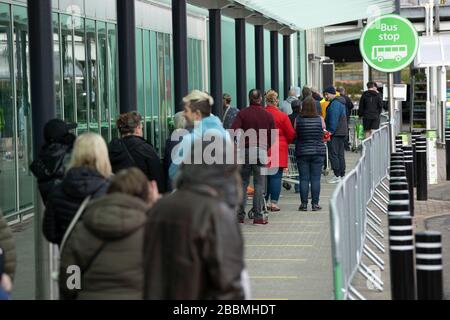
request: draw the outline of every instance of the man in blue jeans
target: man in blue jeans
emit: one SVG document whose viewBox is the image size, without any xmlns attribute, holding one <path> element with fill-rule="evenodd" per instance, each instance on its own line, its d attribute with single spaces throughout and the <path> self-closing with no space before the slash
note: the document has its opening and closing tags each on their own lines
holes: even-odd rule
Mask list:
<svg viewBox="0 0 450 320">
<path fill-rule="evenodd" d="M 348 133 L 347 113 L 345 105 L 345 99 L 341 97 L 336 97 L 336 90 L 332 85 L 324 91 L 326 99 L 330 102 L 325 119 L 327 130 L 331 135 L 331 140 L 328 144 L 330 159 L 333 171 L 334 171 L 335 177 L 329 180 L 328 183 L 333 184 L 339 183 L 345 175 L 346 166 L 345 159 L 345 145 Z"/>
</svg>

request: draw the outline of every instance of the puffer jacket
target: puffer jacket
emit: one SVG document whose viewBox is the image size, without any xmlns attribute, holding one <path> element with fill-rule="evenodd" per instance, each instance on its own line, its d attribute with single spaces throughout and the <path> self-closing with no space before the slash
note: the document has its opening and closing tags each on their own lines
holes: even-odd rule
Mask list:
<svg viewBox="0 0 450 320">
<path fill-rule="evenodd" d="M 324 134 L 322 120 L 320 115 L 314 118 L 306 118 L 299 116 L 297 119 L 296 134 L 297 132 L 296 155 L 297 158 L 304 156 L 326 155 L 326 148 L 322 138 Z"/>
<path fill-rule="evenodd" d="M 244 255 L 242 234 L 236 219 L 236 209 L 241 199 L 239 195 L 238 178 L 227 177 L 223 172 L 214 173 L 214 166 L 198 165 L 192 165 L 183 167 L 174 193 L 159 201 L 149 213 L 149 220 L 146 226 L 144 245 L 144 299 L 155 300 L 181 300 L 244 299 L 244 292 L 241 275 L 244 269 Z"/>
<path fill-rule="evenodd" d="M 146 142 L 146 140 L 141 137 L 132 135 L 119 139 L 112 140 L 108 147 L 109 151 L 109 155 L 112 167 L 114 173 L 118 173 L 120 170 L 132 167 L 138 167 L 147 177 L 151 181 L 153 180 L 157 182 L 158 188 L 161 193 L 165 192 L 165 176 L 163 166 L 161 160 L 152 145 Z"/>
<path fill-rule="evenodd" d="M 63 180 L 66 166 L 70 159 L 73 143 L 70 144 L 56 143 L 46 144 L 40 151 L 37 158 L 29 167 L 37 179 L 39 190 L 44 204 L 48 202 L 48 197 L 52 192 L 56 185 L 58 185 Z"/>
<path fill-rule="evenodd" d="M 48 201 L 43 221 L 43 232 L 48 241 L 60 245 L 65 232 L 81 204 L 86 197 L 90 196 L 94 199 L 99 197 L 105 194 L 109 186 L 109 181 L 99 173 L 86 167 L 80 167 L 69 170 L 62 183 L 56 186 Z"/>
<path fill-rule="evenodd" d="M 148 205 L 140 199 L 126 194 L 113 193 L 90 203 L 69 237 L 61 254 L 60 279 L 59 277 L 60 291 L 63 299 L 94 300 L 137 300 L 142 299 L 143 285 L 143 246 L 144 228 L 147 218 Z M 68 290 L 66 283 L 70 275 L 67 271 L 68 267 L 74 265 L 79 266 L 81 271 L 81 290 Z"/>
<path fill-rule="evenodd" d="M 0 247 L 3 251 L 5 264 L 4 267 L 4 272 L 12 278 L 14 278 L 16 266 L 16 250 L 14 238 L 13 234 L 2 214 L 0 210 Z"/>
</svg>

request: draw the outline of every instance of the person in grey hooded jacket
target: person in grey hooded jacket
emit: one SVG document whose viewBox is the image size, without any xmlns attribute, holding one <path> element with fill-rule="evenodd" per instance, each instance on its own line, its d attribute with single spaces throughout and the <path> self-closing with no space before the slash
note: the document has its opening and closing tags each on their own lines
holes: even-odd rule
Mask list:
<svg viewBox="0 0 450 320">
<path fill-rule="evenodd" d="M 288 97 L 281 105 L 280 110 L 288 115 L 288 116 L 292 114 L 293 112 L 292 107 L 291 105 L 293 101 L 298 100 L 297 94 L 295 89 L 291 89 L 289 92 L 289 96 Z"/>
</svg>

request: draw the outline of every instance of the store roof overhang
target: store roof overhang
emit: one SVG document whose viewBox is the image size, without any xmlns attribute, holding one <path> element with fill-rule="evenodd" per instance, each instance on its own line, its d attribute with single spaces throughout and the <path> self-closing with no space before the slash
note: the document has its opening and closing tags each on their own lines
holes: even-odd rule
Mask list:
<svg viewBox="0 0 450 320">
<path fill-rule="evenodd" d="M 285 0 L 281 1 L 267 0 L 235 0 L 234 2 L 260 13 L 289 27 L 294 30 L 304 30 L 327 26 L 381 15 L 394 12 L 395 8 L 395 0 L 348 0 L 335 3 L 328 0 L 317 0 L 313 1 L 307 0 Z"/>
</svg>

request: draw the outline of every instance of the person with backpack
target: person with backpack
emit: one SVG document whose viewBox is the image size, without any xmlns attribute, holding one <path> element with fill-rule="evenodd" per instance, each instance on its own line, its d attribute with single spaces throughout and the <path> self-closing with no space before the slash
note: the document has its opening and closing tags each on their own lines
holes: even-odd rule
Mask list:
<svg viewBox="0 0 450 320">
<path fill-rule="evenodd" d="M 133 111 L 128 113 L 122 114 L 117 121 L 117 127 L 122 138 L 112 140 L 109 145 L 109 156 L 111 163 L 113 173 L 132 167 L 137 167 L 146 175 L 149 181 L 156 181 L 159 191 L 164 193 L 166 184 L 163 166 L 160 158 L 152 145 L 147 142 L 143 137 L 143 131 L 142 116 L 137 112 Z"/>
<path fill-rule="evenodd" d="M 100 135 L 92 133 L 84 133 L 76 139 L 67 172 L 62 182 L 55 187 L 48 199 L 43 221 L 43 231 L 44 235 L 49 242 L 60 245 L 64 235 L 73 218 L 86 198 L 94 199 L 104 195 L 107 191 L 112 173 L 107 147 L 104 140 Z"/>
<path fill-rule="evenodd" d="M 44 203 L 46 204 L 49 196 L 56 185 L 60 183 L 64 177 L 65 172 L 65 168 L 70 159 L 70 155 L 72 151 L 73 145 L 76 138 L 74 134 L 70 133 L 70 130 L 74 129 L 78 126 L 75 124 L 68 124 L 59 119 L 52 119 L 44 126 L 44 132 L 45 144 L 40 151 L 36 160 L 31 163 L 30 169 L 37 179 L 39 190 Z"/>
<path fill-rule="evenodd" d="M 363 118 L 363 122 L 364 130 L 366 134 L 366 138 L 369 138 L 374 130 L 378 130 L 380 126 L 380 116 L 383 109 L 384 104 L 382 96 L 378 90 L 377 84 L 371 81 L 367 83 L 368 90 L 362 96 L 360 100 L 358 112 L 358 116 Z"/>
</svg>

